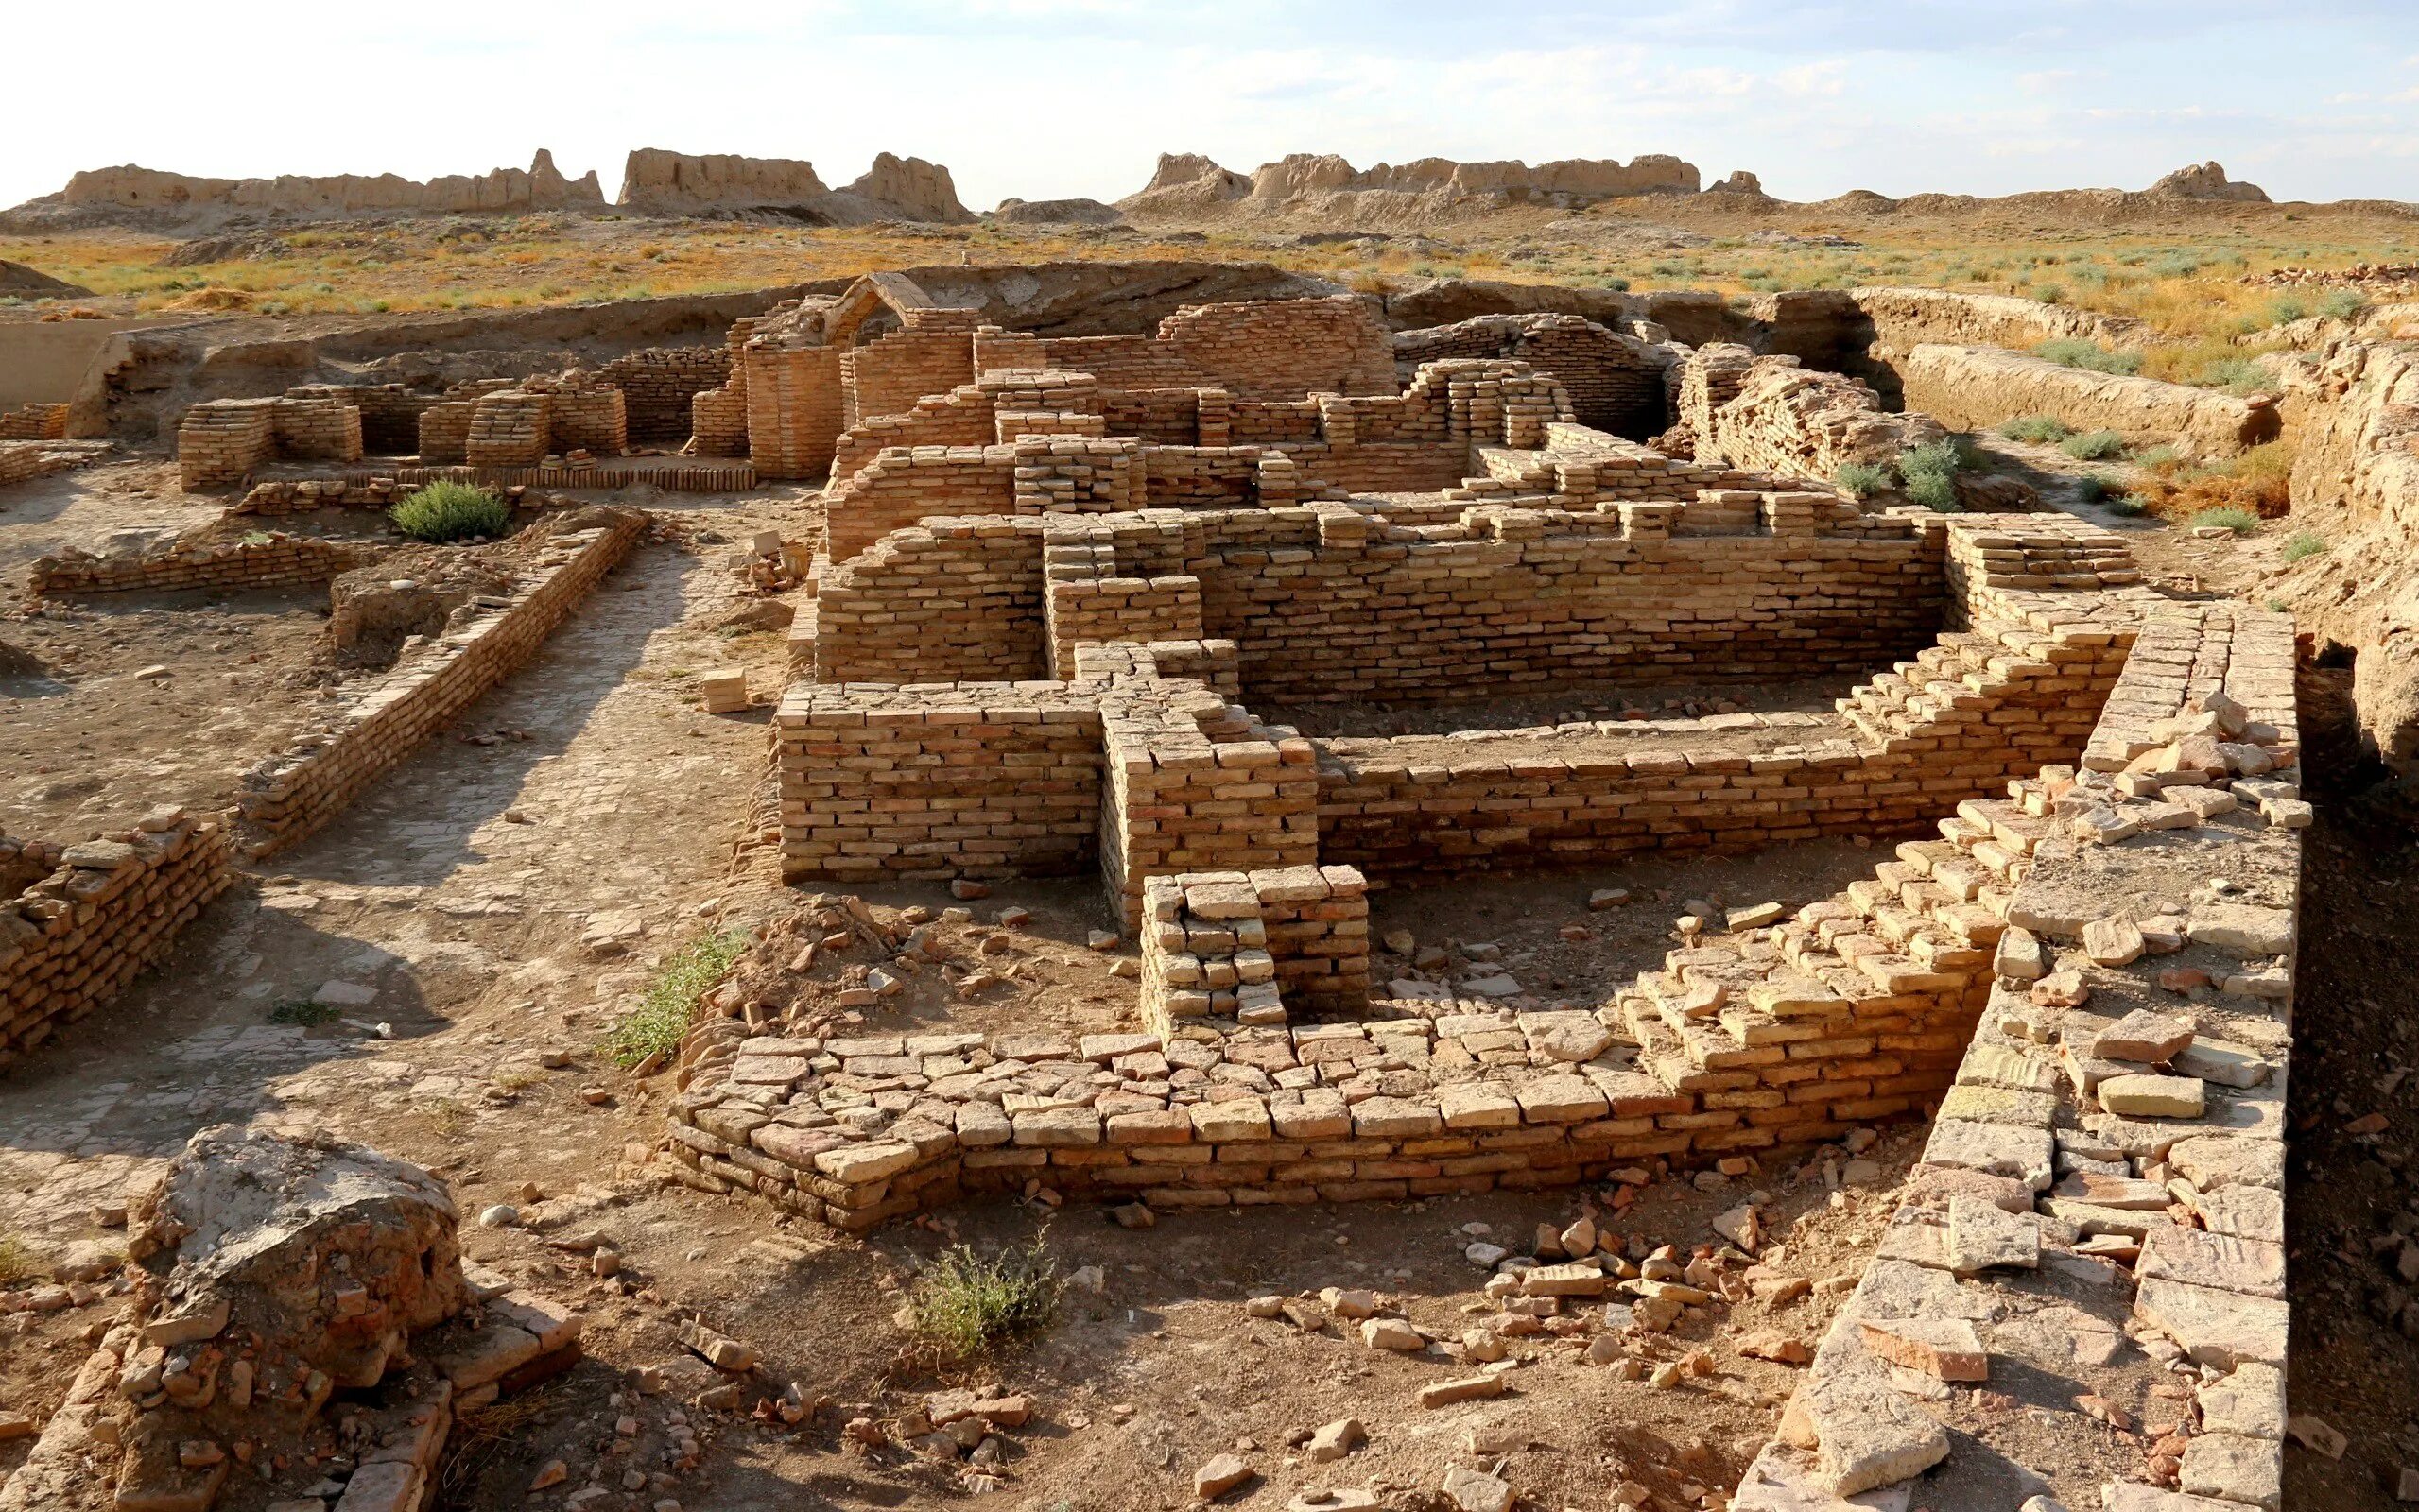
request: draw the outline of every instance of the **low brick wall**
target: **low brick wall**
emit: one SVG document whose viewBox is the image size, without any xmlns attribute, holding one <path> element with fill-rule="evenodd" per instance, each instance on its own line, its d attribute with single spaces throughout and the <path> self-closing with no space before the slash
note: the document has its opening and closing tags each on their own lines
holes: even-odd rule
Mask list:
<svg viewBox="0 0 2419 1512">
<path fill-rule="evenodd" d="M 1364 879 L 1350 867 L 1306 866 L 1239 872 L 1184 873 L 1149 879 L 1144 885 L 1141 915 L 1141 1019 L 1154 1033 L 1170 1036 L 1183 1022 L 1217 1016 L 1257 1027 L 1287 1022 L 1290 1013 L 1356 1014 L 1366 1008 L 1371 982 L 1367 889 Z"/>
<path fill-rule="evenodd" d="M 340 542 L 271 531 L 264 539 L 181 544 L 165 553 L 128 558 L 106 558 L 77 551 L 40 558 L 33 565 L 30 587 L 37 595 L 215 588 L 251 589 L 321 582 L 376 558 L 384 549 L 374 544 Z"/>
<path fill-rule="evenodd" d="M 2274 1506 L 2281 1482 L 2290 1307 L 2285 1240 L 2286 1110 L 2301 855 L 2292 625 L 2286 617 L 2226 601 L 2153 609 L 2079 770 L 2061 765 L 2014 785 L 2004 847 L 2023 859 L 1991 906 L 2009 922 L 1981 987 L 1988 1002 L 1878 1251 L 1825 1337 L 1781 1422 L 1732 1498 L 1735 1512 L 1791 1512 L 1848 1496 L 1914 1496 L 1938 1507 L 1991 1504 L 2013 1480 L 2037 1486 L 2065 1505 L 2137 1509 Z M 1913 1400 L 1891 1387 L 1892 1338 L 1941 1339 L 1974 1354 L 1989 1382 L 2054 1380 L 2062 1400 L 2138 1402 L 2140 1371 L 2126 1349 L 2083 1347 L 2132 1335 L 2176 1363 L 2157 1388 L 2189 1434 L 2110 1462 L 2108 1430 L 2084 1413 L 2042 1414 L 2034 1435 L 2011 1441 L 1984 1390 Z M 2053 1284 L 2059 1327 L 2028 1327 Z M 2149 1084 L 2164 1101 L 2162 1112 L 2120 1101 Z"/>
<path fill-rule="evenodd" d="M 251 858 L 268 857 L 303 839 L 341 813 L 355 796 L 525 664 L 601 578 L 622 560 L 646 527 L 646 516 L 633 511 L 613 511 L 612 523 L 554 536 L 541 546 L 509 606 L 492 610 L 414 654 L 374 687 L 350 696 L 324 725 L 245 773 L 237 798 L 241 843 Z"/>
<path fill-rule="evenodd" d="M 116 999 L 141 972 L 164 955 L 181 931 L 232 881 L 229 836 L 219 820 L 192 818 L 180 810 L 164 810 L 146 817 L 136 830 L 60 849 L 56 868 L 16 896 L 0 899 L 0 1068 L 32 1049 L 57 1029 Z M 0 853 L 13 844 L 0 836 Z"/>
<path fill-rule="evenodd" d="M 64 445 L 38 440 L 0 441 L 0 487 L 29 481 L 77 468 L 94 460 L 96 453 L 88 446 Z"/>
<path fill-rule="evenodd" d="M 69 406 L 62 403 L 28 403 L 9 411 L 0 411 L 0 440 L 54 440 L 65 438 Z"/>
</svg>

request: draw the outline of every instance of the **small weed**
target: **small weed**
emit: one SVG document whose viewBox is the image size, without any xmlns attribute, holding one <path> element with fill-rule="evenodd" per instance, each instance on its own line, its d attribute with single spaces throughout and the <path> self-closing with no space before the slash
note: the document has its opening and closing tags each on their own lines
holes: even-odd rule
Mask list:
<svg viewBox="0 0 2419 1512">
<path fill-rule="evenodd" d="M 2143 357 L 2139 352 L 2110 350 L 2087 339 L 2064 338 L 2044 343 L 2034 349 L 2034 355 L 2061 366 L 2113 374 L 2128 375 L 2139 373 Z"/>
<path fill-rule="evenodd" d="M 2139 454 L 2135 460 L 2146 468 L 2156 469 L 2172 466 L 2182 461 L 2181 454 L 2174 445 L 2163 443 L 2150 448 Z"/>
<path fill-rule="evenodd" d="M 2238 537 L 2249 535 L 2257 527 L 2257 516 L 2250 510 L 2237 507 L 2220 507 L 2203 510 L 2189 518 L 2191 525 L 2197 528 L 2221 527 Z"/>
<path fill-rule="evenodd" d="M 1939 512 L 1955 512 L 1959 509 L 1954 482 L 1955 474 L 1971 465 L 1973 458 L 1968 446 L 1954 440 L 1945 440 L 1911 448 L 1898 456 L 1896 468 L 1909 500 Z"/>
<path fill-rule="evenodd" d="M 1953 473 L 1923 472 L 1909 476 L 1906 481 L 1906 491 L 1909 500 L 1938 512 L 1958 512 L 1961 507 L 1957 503 Z"/>
<path fill-rule="evenodd" d="M 2009 439 L 2040 443 L 2053 443 L 2062 441 L 2074 434 L 2073 428 L 2055 416 L 2043 413 L 2013 418 L 1998 426 L 1999 435 Z"/>
<path fill-rule="evenodd" d="M 314 1026 L 332 1022 L 338 1016 L 338 1010 L 335 1005 L 307 999 L 283 999 L 272 1005 L 268 1019 L 271 1023 Z"/>
<path fill-rule="evenodd" d="M 2310 312 L 2308 306 L 2296 296 L 2280 296 L 2269 302 L 2264 311 L 2265 323 L 2271 326 L 2286 324 L 2305 318 Z"/>
<path fill-rule="evenodd" d="M 481 537 L 495 539 L 507 533 L 511 508 L 496 495 L 474 485 L 441 481 L 416 490 L 394 506 L 389 515 L 397 531 L 412 539 L 433 543 L 443 543 Z"/>
<path fill-rule="evenodd" d="M 2146 513 L 2146 506 L 2140 499 L 2130 493 L 2119 492 L 2106 496 L 2104 506 L 2111 513 L 2123 518 L 2136 518 Z"/>
<path fill-rule="evenodd" d="M 0 1286 L 11 1286 L 48 1273 L 47 1268 L 31 1249 L 12 1234 L 0 1233 Z"/>
<path fill-rule="evenodd" d="M 2295 533 L 2282 544 L 2282 557 L 2287 563 L 2293 563 L 2324 554 L 2329 550 L 2329 543 L 2322 537 L 2311 531 L 2304 530 Z"/>
<path fill-rule="evenodd" d="M 2093 461 L 2117 459 L 2125 456 L 2126 447 L 2123 438 L 2117 433 L 2110 430 L 2099 430 L 2068 437 L 2059 447 L 2065 455 L 2078 460 Z"/>
<path fill-rule="evenodd" d="M 441 1134 L 452 1138 L 467 1131 L 474 1122 L 471 1110 L 458 1099 L 442 1096 L 425 1098 L 416 1105 L 418 1110 Z"/>
<path fill-rule="evenodd" d="M 639 1004 L 608 1036 L 605 1046 L 617 1066 L 633 1066 L 658 1054 L 671 1054 L 687 1029 L 697 999 L 719 981 L 745 948 L 749 936 L 741 930 L 700 936 L 666 960 Z"/>
<path fill-rule="evenodd" d="M 1841 464 L 1833 475 L 1835 484 L 1853 497 L 1861 500 L 1871 498 L 1890 482 L 1890 472 L 1884 465 L 1873 463 L 1852 462 Z"/>
<path fill-rule="evenodd" d="M 1039 1235 L 1026 1247 L 1006 1247 L 987 1257 L 961 1244 L 942 1252 L 920 1280 L 910 1304 L 913 1331 L 956 1359 L 977 1355 L 1009 1338 L 1041 1329 L 1053 1314 L 1063 1286 Z"/>
<path fill-rule="evenodd" d="M 490 1078 L 492 1084 L 502 1090 L 512 1091 L 524 1090 L 538 1083 L 542 1078 L 535 1073 L 520 1068 L 505 1068 L 492 1073 Z"/>
<path fill-rule="evenodd" d="M 2121 491 L 2114 480 L 2106 474 L 2094 473 L 2084 475 L 2077 480 L 2076 490 L 2078 499 L 2084 504 L 2099 504 L 2109 500 L 2111 496 Z"/>
</svg>

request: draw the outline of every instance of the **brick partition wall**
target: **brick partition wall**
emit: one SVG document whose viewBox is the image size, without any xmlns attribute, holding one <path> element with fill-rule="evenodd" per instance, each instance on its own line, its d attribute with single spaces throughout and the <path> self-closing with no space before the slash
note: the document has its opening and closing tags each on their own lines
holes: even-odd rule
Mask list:
<svg viewBox="0 0 2419 1512">
<path fill-rule="evenodd" d="M 0 440 L 53 440 L 65 438 L 69 406 L 62 403 L 27 403 L 13 410 L 0 412 Z"/>
<path fill-rule="evenodd" d="M 760 1036 L 711 1010 L 688 1039 L 671 1125 L 687 1181 L 712 1191 L 746 1188 L 805 1216 L 857 1230 L 974 1193 L 1018 1191 L 1034 1180 L 1062 1193 L 1169 1208 L 1392 1198 L 1582 1182 L 1655 1155 L 1692 1164 L 1731 1153 L 1786 1148 L 1944 1106 L 1929 1165 L 1940 1194 L 1999 1194 L 2003 1169 L 2051 1175 L 2048 1130 L 2032 1131 L 2039 1079 L 2013 1097 L 1989 1078 L 2016 1061 L 1967 1053 L 2004 961 L 2022 960 L 2027 938 L 2065 939 L 2137 894 L 2096 879 L 2092 858 L 2129 833 L 2157 835 L 2196 806 L 2155 796 L 2187 775 L 2160 724 L 2212 668 L 2210 620 L 2235 616 L 2233 606 L 2183 606 L 2194 623 L 2179 636 L 2168 606 L 2154 611 L 2084 762 L 2172 775 L 2125 784 L 2057 763 L 1999 799 L 1975 799 L 1845 892 L 1769 927 L 1699 936 L 1599 1008 L 1477 1003 L 1427 994 L 1391 1000 L 1396 1018 L 1250 1025 L 1174 994 L 1198 990 L 1170 961 L 1192 954 L 1208 983 L 1222 950 L 1245 1008 L 1241 986 L 1261 972 L 1252 950 L 1277 956 L 1266 899 L 1237 894 L 1238 876 L 1159 878 L 1150 923 L 1183 925 L 1181 936 L 1146 935 L 1146 1001 L 1156 994 L 1166 1026 L 1069 1041 L 1044 1033 L 986 1036 L 994 1068 L 943 1080 L 898 1074 L 899 1058 L 944 1053 L 892 1037 L 829 1040 Z M 2290 919 L 2289 893 L 2236 912 L 2197 908 L 2182 933 L 2236 961 Z M 2157 1143 L 2228 1223 L 2244 1221 L 2222 1178 L 2233 1152 Z M 2256 960 L 2221 977 L 2228 1003 L 2269 1013 L 2289 975 Z M 2255 624 L 2238 662 L 2289 690 L 2289 632 Z M 2250 833 L 2299 822 L 2306 815 L 2274 778 L 2237 782 L 2258 808 Z M 2226 675 L 2220 651 L 2215 672 L 2249 696 L 2254 735 L 2288 748 L 2275 695 Z M 2134 1304 L 2192 1347 L 2195 1315 L 2164 1281 Z M 865 1074 L 904 1092 L 879 1118 L 860 1116 Z M 2075 1227 L 2043 1218 L 2043 1249 L 2072 1244 Z M 1166 1088 L 1171 1065 L 1210 1074 L 1191 1087 Z M 2189 1306 L 2259 1307 L 2235 1293 Z M 1260 1073 L 1221 1081 L 1230 1061 Z"/>
<path fill-rule="evenodd" d="M 87 464 L 96 456 L 96 443 L 57 443 L 34 440 L 13 441 L 0 440 L 0 487 L 31 480 Z"/>
<path fill-rule="evenodd" d="M 239 484 L 254 469 L 275 455 L 274 399 L 214 401 L 191 407 L 179 423 L 177 444 L 181 486 L 187 492 Z"/>
<path fill-rule="evenodd" d="M 974 379 L 974 334 L 980 321 L 979 311 L 927 307 L 905 311 L 905 325 L 866 344 L 846 350 L 839 364 L 844 395 L 843 419 L 853 428 L 869 419 L 908 411 L 924 396 L 944 393 Z"/>
<path fill-rule="evenodd" d="M 300 842 L 340 814 L 354 798 L 531 659 L 548 635 L 624 557 L 646 528 L 646 516 L 636 511 L 609 510 L 604 524 L 566 528 L 534 543 L 509 602 L 441 635 L 404 661 L 373 687 L 346 696 L 323 725 L 244 773 L 237 798 L 241 843 L 248 857 L 262 859 Z"/>
<path fill-rule="evenodd" d="M 631 439 L 641 443 L 679 445 L 691 435 L 691 400 L 695 394 L 721 387 L 729 378 L 733 361 L 731 352 L 721 345 L 674 348 L 648 348 L 617 357 L 598 367 L 596 375 L 598 383 L 618 388 L 625 395 L 627 430 Z"/>
<path fill-rule="evenodd" d="M 1153 1032 L 1166 1037 L 1186 1021 L 1218 1016 L 1255 1027 L 1287 1022 L 1289 1013 L 1356 1016 L 1367 1006 L 1370 984 L 1369 906 L 1365 881 L 1349 866 L 1305 866 L 1248 871 L 1186 873 L 1153 878 L 1145 884 L 1141 914 L 1140 1018 Z"/>
<path fill-rule="evenodd" d="M 801 344 L 787 337 L 751 337 L 739 358 L 745 376 L 735 402 L 743 412 L 734 427 L 724 415 L 734 400 L 697 396 L 697 452 L 707 455 L 734 444 L 750 457 L 763 476 L 773 478 L 821 479 L 831 472 L 845 417 L 840 376 L 842 349 Z"/>
<path fill-rule="evenodd" d="M 505 467 L 535 465 L 554 449 L 551 438 L 551 394 L 509 388 L 480 397 L 474 405 L 464 441 L 463 461 L 471 467 Z"/>
<path fill-rule="evenodd" d="M 135 829 L 60 849 L 42 877 L 15 896 L 0 897 L 0 1068 L 34 1048 L 58 1028 L 115 999 L 142 971 L 164 956 L 181 931 L 232 881 L 229 840 L 223 823 L 167 808 L 146 816 Z M 0 855 L 26 849 L 0 836 Z"/>
</svg>

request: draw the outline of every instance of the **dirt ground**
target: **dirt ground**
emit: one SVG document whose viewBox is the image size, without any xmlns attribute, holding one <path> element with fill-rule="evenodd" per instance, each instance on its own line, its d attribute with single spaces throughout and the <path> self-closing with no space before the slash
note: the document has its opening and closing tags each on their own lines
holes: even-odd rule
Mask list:
<svg viewBox="0 0 2419 1512">
<path fill-rule="evenodd" d="M 453 734 L 431 742 L 330 826 L 219 902 L 127 998 L 13 1073 L 0 1100 L 0 1238 L 39 1259 L 119 1238 L 102 1219 L 199 1126 L 251 1119 L 334 1130 L 431 1166 L 454 1186 L 468 1254 L 586 1312 L 589 1360 L 457 1436 L 440 1505 L 459 1512 L 543 1506 L 594 1483 L 590 1506 L 858 1511 L 982 1502 L 1040 1512 L 1186 1506 L 1200 1464 L 1235 1452 L 1259 1474 L 1222 1503 L 1274 1510 L 1318 1485 L 1425 1492 L 1449 1463 L 1501 1469 L 1533 1507 L 1600 1507 L 1629 1479 L 1676 1508 L 1729 1485 L 1770 1433 L 1797 1369 L 1738 1352 L 1754 1332 L 1817 1340 L 1840 1290 L 1709 1307 L 1639 1348 L 1652 1364 L 1705 1349 L 1713 1370 L 1661 1388 L 1583 1362 L 1584 1333 L 1520 1340 L 1509 1396 L 1429 1412 L 1413 1393 L 1468 1369 L 1436 1348 L 1408 1358 L 1246 1313 L 1248 1297 L 1366 1286 L 1439 1340 L 1469 1327 L 1486 1273 L 1462 1253 L 1476 1237 L 1525 1249 L 1535 1228 L 1593 1211 L 1634 1246 L 1714 1246 L 1710 1218 L 1760 1192 L 1771 1233 L 1754 1278 L 1851 1279 L 1869 1256 L 1920 1130 L 1711 1185 L 1656 1179 L 1623 1211 L 1609 1188 L 1408 1204 L 1179 1214 L 1130 1232 L 1088 1208 L 984 1202 L 852 1241 L 806 1228 L 751 1199 L 698 1194 L 653 1158 L 670 1078 L 631 1081 L 598 1048 L 669 952 L 789 902 L 733 852 L 764 785 L 765 710 L 716 718 L 696 712 L 698 674 L 736 663 L 776 687 L 781 636 L 734 627 L 747 534 L 815 530 L 812 497 L 779 490 L 755 496 L 646 496 L 670 522 Z M 2343 1462 L 2287 1451 L 2293 1505 L 2380 1507 L 2419 1446 L 2407 1384 L 2419 1377 L 2419 1310 L 2393 1270 L 2419 1221 L 2409 1177 L 2413 992 L 2396 949 L 2409 844 L 2348 793 L 2327 793 L 2307 866 L 2302 1074 L 2294 1082 L 2295 1403 L 2353 1435 Z M 1753 857 L 1681 859 L 1375 893 L 1372 929 L 1513 970 L 1535 996 L 1597 1002 L 1662 955 L 1678 912 L 1825 897 L 1883 857 L 1833 841 Z M 1131 1022 L 1134 989 L 1085 938 L 1110 918 L 1095 885 L 1003 884 L 964 927 L 1008 937 L 1003 987 L 969 1004 L 909 992 L 872 1022 L 1078 1030 Z M 991 1252 L 1042 1236 L 1072 1286 L 1038 1337 L 974 1365 L 940 1366 L 898 1316 L 919 1273 L 953 1243 Z M 190 645 L 199 684 L 256 636 L 317 631 L 308 609 L 196 601 L 5 625 L 79 636 L 81 670 L 157 643 Z M 151 463 L 55 478 L 0 497 L 0 573 L 134 515 L 178 516 Z M 0 1315 L 0 1411 L 43 1417 L 116 1303 L 105 1288 L 69 1307 Z M 927 1392 L 961 1384 L 1030 1394 L 1035 1411 L 981 1467 L 907 1443 Z M 674 1333 L 696 1317 L 764 1352 L 747 1400 L 794 1382 L 821 1408 L 797 1425 L 695 1405 L 710 1378 Z M 2162 582 L 2253 583 L 2261 547 L 2123 521 Z M 234 734 L 271 736 L 249 691 L 224 745 L 176 727 L 132 764 L 177 752 L 196 782 L 240 766 Z M 372 1001 L 316 1027 L 280 1022 L 279 1008 L 336 981 L 370 988 Z M 1349 1414 L 1371 1441 L 1334 1465 L 1310 1462 L 1297 1435 Z M 599 959 L 580 943 L 591 915 L 628 910 L 644 928 L 628 951 Z M 938 886 L 871 891 L 876 907 L 951 906 Z M 530 1479 L 554 1458 L 570 1469 L 561 1490 L 533 1497 Z M 185 775 L 124 767 L 155 793 Z M 859 1417 L 883 1427 L 874 1448 L 844 1432 Z M 1589 892 L 1613 886 L 1631 902 L 1590 912 Z M 1501 1429 L 1510 1447 L 1472 1448 L 1471 1431 Z M 516 1210 L 500 1228 L 474 1218 L 496 1204 Z"/>
<path fill-rule="evenodd" d="M 1246 699 L 1254 713 L 1267 722 L 1288 725 L 1312 737 L 1386 737 L 1449 734 L 1465 730 L 1507 730 L 1585 721 L 1692 719 L 1721 713 L 1804 711 L 1825 713 L 1861 679 L 1856 674 L 1846 673 L 1781 681 L 1719 681 L 1635 682 L 1620 685 L 1574 687 L 1543 694 L 1488 697 L 1481 701 L 1411 704 L 1373 698 L 1345 703 L 1281 703 Z"/>
</svg>

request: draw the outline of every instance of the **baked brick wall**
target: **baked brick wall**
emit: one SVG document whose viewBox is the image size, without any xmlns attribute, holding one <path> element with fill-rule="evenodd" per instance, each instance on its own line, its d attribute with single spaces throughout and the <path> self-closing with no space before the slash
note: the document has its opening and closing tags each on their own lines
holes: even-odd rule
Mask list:
<svg viewBox="0 0 2419 1512">
<path fill-rule="evenodd" d="M 464 462 L 472 467 L 505 467 L 536 465 L 553 449 L 550 430 L 553 397 L 547 393 L 510 389 L 484 395 L 475 402 L 464 445 Z"/>
<path fill-rule="evenodd" d="M 69 406 L 64 404 L 27 403 L 15 409 L 0 413 L 0 440 L 53 440 L 65 438 Z"/>
<path fill-rule="evenodd" d="M 1242 398 L 1293 399 L 1319 392 L 1362 395 L 1391 394 L 1396 388 L 1391 336 L 1374 300 L 1353 294 L 1315 300 L 1235 302 L 1184 307 L 1161 321 L 1158 335 L 1184 364 L 1207 381 Z"/>
<path fill-rule="evenodd" d="M 813 674 L 821 683 L 970 681 L 1046 678 L 1050 674 L 1042 623 L 1042 520 L 938 519 L 931 524 L 897 529 L 852 559 L 837 562 L 826 571 L 818 594 Z"/>
<path fill-rule="evenodd" d="M 697 393 L 720 387 L 729 379 L 733 358 L 729 349 L 716 345 L 676 348 L 648 348 L 611 360 L 596 369 L 596 381 L 619 388 L 625 396 L 628 437 L 633 443 L 678 446 L 692 434 L 691 400 Z"/>
<path fill-rule="evenodd" d="M 59 1028 L 114 1000 L 143 971 L 164 955 L 178 935 L 231 881 L 229 840 L 223 825 L 169 808 L 146 816 L 135 829 L 60 850 L 53 868 L 20 894 L 0 898 L 0 1068 L 32 1049 Z M 0 836 L 0 855 L 24 847 Z"/>
<path fill-rule="evenodd" d="M 914 877 L 1080 874 L 1095 863 L 1100 820 L 1102 744 L 1100 710 L 1061 683 L 965 682 L 934 694 L 797 684 L 784 697 L 774 718 L 786 874 L 863 882 Z"/>
<path fill-rule="evenodd" d="M 1171 1036 L 1184 1022 L 1218 1017 L 1253 1027 L 1283 1023 L 1296 1014 L 1357 1014 L 1367 1006 L 1370 973 L 1367 886 L 1352 868 L 1305 866 L 1282 868 L 1187 873 L 1149 879 L 1143 889 L 1140 927 L 1140 1020 L 1157 1035 Z"/>
<path fill-rule="evenodd" d="M 37 595 L 139 591 L 160 592 L 206 587 L 248 589 L 320 582 L 376 558 L 377 548 L 268 531 L 264 539 L 184 543 L 167 552 L 130 558 L 105 558 L 77 550 L 39 558 L 33 565 L 30 587 Z"/>
<path fill-rule="evenodd" d="M 845 395 L 844 420 L 851 428 L 871 418 L 911 410 L 920 397 L 944 393 L 974 380 L 973 349 L 976 311 L 931 310 L 911 312 L 908 325 L 844 352 L 840 363 Z"/>
<path fill-rule="evenodd" d="M 1674 351 L 1626 335 L 1581 317 L 1563 315 L 1481 316 L 1453 325 L 1399 333 L 1392 339 L 1399 376 L 1408 385 L 1421 363 L 1445 357 L 1518 359 L 1560 382 L 1570 397 L 1576 418 L 1582 424 L 1633 439 L 1646 439 L 1666 430 L 1672 421 L 1667 380 Z"/>
<path fill-rule="evenodd" d="M 844 408 L 840 349 L 797 344 L 783 337 L 753 337 L 740 353 L 746 370 L 744 448 L 763 477 L 819 480 L 832 472 Z M 701 402 L 699 414 L 700 454 L 705 451 L 708 404 Z M 727 433 L 712 438 L 717 446 L 734 444 Z"/>
<path fill-rule="evenodd" d="M 557 387 L 548 393 L 548 453 L 565 453 L 583 449 L 595 456 L 619 457 L 629 450 L 626 398 L 622 390 L 613 387 L 585 387 L 575 388 Z"/>
<path fill-rule="evenodd" d="M 276 399 L 212 401 L 190 408 L 179 424 L 177 446 L 181 488 L 188 491 L 228 487 L 241 482 L 252 470 L 274 455 Z"/>
<path fill-rule="evenodd" d="M 375 686 L 347 697 L 321 728 L 257 764 L 242 777 L 236 803 L 245 850 L 252 858 L 268 857 L 299 842 L 341 814 L 354 798 L 529 661 L 549 634 L 626 555 L 647 525 L 643 513 L 614 510 L 609 524 L 556 534 L 538 546 L 509 603 L 445 633 L 406 660 Z"/>
</svg>

